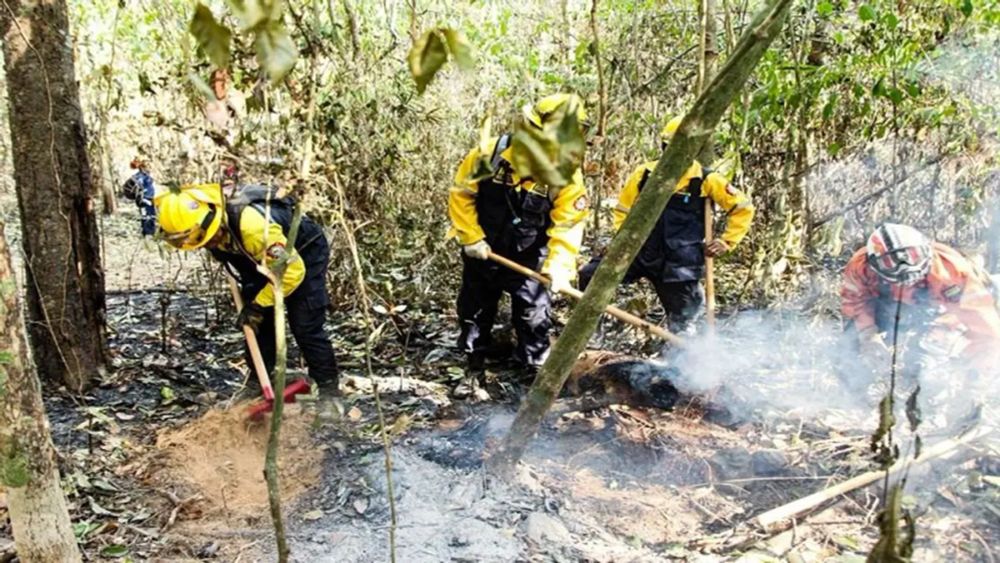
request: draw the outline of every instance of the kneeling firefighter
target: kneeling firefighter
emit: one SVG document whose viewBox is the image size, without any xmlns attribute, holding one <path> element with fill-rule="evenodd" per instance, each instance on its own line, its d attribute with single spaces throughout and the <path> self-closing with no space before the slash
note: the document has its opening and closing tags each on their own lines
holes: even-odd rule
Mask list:
<svg viewBox="0 0 1000 563">
<path fill-rule="evenodd" d="M 846 266 L 840 291 L 842 312 L 848 334 L 855 338 L 863 359 L 877 361 L 876 368 L 891 364 L 889 342 L 903 342 L 892 335 L 898 322 L 900 336 L 910 333 L 917 336 L 917 346 L 906 347 L 900 357 L 904 375 L 915 378 L 941 360 L 936 356 L 951 356 L 965 359 L 971 367 L 983 373 L 994 373 L 1000 354 L 1000 325 L 995 282 L 984 270 L 958 251 L 944 244 L 932 241 L 919 231 L 907 225 L 884 222 L 871 234 L 865 246 L 857 250 Z"/>
<path fill-rule="evenodd" d="M 224 198 L 220 184 L 197 184 L 161 192 L 156 198 L 162 236 L 171 245 L 182 250 L 193 250 L 204 247 L 237 279 L 244 303 L 237 323 L 242 326 L 250 325 L 255 332 L 267 370 L 272 372 L 275 364 L 274 287 L 267 277 L 258 270 L 259 264 L 271 265 L 280 260 L 287 260 L 287 237 L 292 221 L 295 201 L 290 197 L 281 197 L 274 188 L 253 185 L 243 186 L 231 198 Z M 326 289 L 326 275 L 330 251 L 328 242 L 320 226 L 303 215 L 294 244 L 295 255 L 288 261 L 281 283 L 288 322 L 299 349 L 306 362 L 310 378 L 324 390 L 337 395 L 339 374 L 333 347 L 324 326 L 329 300 Z"/>
<path fill-rule="evenodd" d="M 487 260 L 492 251 L 533 270 L 539 270 L 551 279 L 550 292 L 557 293 L 570 285 L 576 273 L 576 259 L 581 243 L 588 204 L 581 170 L 577 169 L 568 185 L 557 189 L 518 175 L 513 167 L 512 135 L 505 134 L 469 152 L 456 173 L 454 185 L 450 190 L 448 211 L 452 224 L 451 233 L 463 247 L 463 276 L 457 306 L 461 330 L 458 341 L 458 348 L 468 354 L 471 368 L 479 367 L 491 342 L 491 332 L 502 293 L 511 297 L 512 321 L 517 337 L 514 360 L 531 371 L 545 362 L 550 346 L 549 335 L 551 326 L 551 296 L 540 283 Z M 561 110 L 570 112 L 575 105 L 577 120 L 582 123 L 586 116 L 581 99 L 572 94 L 554 94 L 522 109 L 526 126 L 542 128 Z M 480 179 L 473 178 L 484 158 L 489 164 L 490 175 Z"/>
<path fill-rule="evenodd" d="M 691 332 L 704 301 L 704 291 L 699 283 L 705 272 L 705 255 L 718 256 L 734 248 L 748 233 L 754 214 L 754 208 L 746 194 L 730 184 L 723 175 L 705 169 L 696 160 L 682 176 L 654 228 L 626 273 L 622 283 L 629 284 L 644 277 L 651 282 L 665 311 L 668 330 L 676 333 Z M 636 168 L 620 193 L 614 213 L 614 230 L 619 230 L 658 162 L 650 161 Z M 706 200 L 711 200 L 728 214 L 726 230 L 719 239 L 705 240 Z M 601 261 L 598 255 L 580 270 L 581 288 L 588 285 Z M 664 148 L 681 124 L 682 117 L 675 117 L 661 130 L 661 141 Z"/>
</svg>

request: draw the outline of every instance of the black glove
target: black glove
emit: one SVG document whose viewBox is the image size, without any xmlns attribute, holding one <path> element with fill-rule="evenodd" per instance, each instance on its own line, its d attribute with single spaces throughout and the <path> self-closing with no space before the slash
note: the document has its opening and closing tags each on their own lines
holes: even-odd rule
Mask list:
<svg viewBox="0 0 1000 563">
<path fill-rule="evenodd" d="M 263 321 L 265 311 L 263 307 L 255 303 L 252 302 L 245 305 L 239 313 L 237 323 L 238 327 L 241 331 L 244 326 L 249 326 L 255 331 Z"/>
</svg>

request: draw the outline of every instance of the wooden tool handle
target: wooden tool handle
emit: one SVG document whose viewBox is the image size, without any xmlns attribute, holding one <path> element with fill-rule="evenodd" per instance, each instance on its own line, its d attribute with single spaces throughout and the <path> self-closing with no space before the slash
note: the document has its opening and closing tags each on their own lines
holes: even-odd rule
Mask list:
<svg viewBox="0 0 1000 563">
<path fill-rule="evenodd" d="M 654 324 L 648 322 L 617 307 L 610 305 L 604 309 L 607 314 L 657 337 L 678 346 L 683 346 L 683 340 L 672 333 Z M 533 270 L 490 251 L 489 258 L 494 261 L 506 267 L 527 277 L 532 278 L 546 286 L 550 285 L 550 279 Z M 566 288 L 560 292 L 577 300 L 582 299 L 583 293 L 573 288 Z"/>
<path fill-rule="evenodd" d="M 709 330 L 713 330 L 715 326 L 715 315 L 716 311 L 714 277 L 714 258 L 706 252 L 705 259 L 705 282 L 706 304 L 706 319 Z M 713 202 L 710 198 L 706 198 L 704 214 L 705 216 L 705 247 L 714 240 L 714 221 Z"/>
<path fill-rule="evenodd" d="M 267 370 L 253 329 L 249 326 L 243 325 L 243 329 L 247 344 L 259 383 L 261 387 L 265 400 L 274 401 L 274 393 L 267 374 Z M 243 307 L 243 302 L 236 281 L 230 276 L 228 276 L 231 292 L 238 312 L 242 311 Z"/>
</svg>

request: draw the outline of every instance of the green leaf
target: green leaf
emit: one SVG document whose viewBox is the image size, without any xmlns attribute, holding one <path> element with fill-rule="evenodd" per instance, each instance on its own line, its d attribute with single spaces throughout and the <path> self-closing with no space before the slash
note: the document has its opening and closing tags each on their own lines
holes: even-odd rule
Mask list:
<svg viewBox="0 0 1000 563">
<path fill-rule="evenodd" d="M 160 391 L 161 397 L 164 403 L 170 403 L 175 400 L 176 396 L 172 388 L 166 386 L 162 386 Z"/>
<path fill-rule="evenodd" d="M 512 141 L 512 163 L 519 176 L 533 178 L 535 181 L 550 187 L 562 187 L 570 183 L 576 170 L 582 165 L 585 148 L 585 143 L 577 116 L 579 100 L 572 98 L 545 119 L 542 129 L 529 124 L 524 119 L 518 121 Z"/>
<path fill-rule="evenodd" d="M 875 20 L 875 14 L 874 10 L 869 4 L 864 4 L 859 8 L 858 15 L 861 21 L 865 22 L 869 22 Z"/>
<path fill-rule="evenodd" d="M 972 0 L 963 0 L 960 10 L 966 18 L 970 17 L 973 11 L 973 7 Z"/>
<path fill-rule="evenodd" d="M 898 25 L 899 21 L 898 17 L 894 13 L 889 12 L 884 15 L 882 19 L 887 28 L 891 31 L 895 30 Z"/>
<path fill-rule="evenodd" d="M 280 2 L 273 0 L 228 0 L 228 4 L 241 23 L 241 30 L 248 31 L 254 30 L 259 27 L 266 26 L 270 21 L 275 20 L 280 21 Z"/>
<path fill-rule="evenodd" d="M 296 63 L 298 55 L 296 45 L 282 24 L 276 21 L 271 21 L 268 25 L 257 30 L 254 43 L 258 62 L 267 73 L 272 83 L 277 82 L 284 78 Z"/>
<path fill-rule="evenodd" d="M 816 8 L 818 16 L 824 17 L 828 16 L 832 14 L 834 8 L 832 3 L 825 0 L 816 5 L 818 6 Z"/>
<path fill-rule="evenodd" d="M 86 537 L 89 533 L 93 531 L 99 527 L 99 525 L 88 521 L 86 522 L 80 522 L 73 524 L 72 528 L 73 528 L 74 535 L 78 540 Z"/>
<path fill-rule="evenodd" d="M 824 106 L 822 112 L 822 116 L 824 120 L 829 120 L 833 115 L 836 108 L 839 96 L 835 93 L 830 96 L 830 98 Z"/>
<path fill-rule="evenodd" d="M 897 105 L 901 103 L 904 97 L 903 91 L 895 87 L 891 87 L 886 93 L 886 97 L 888 97 L 893 103 Z"/>
<path fill-rule="evenodd" d="M 138 73 L 139 89 L 140 93 L 147 94 L 146 93 L 155 95 L 156 93 L 148 76 L 145 72 L 141 71 Z"/>
<path fill-rule="evenodd" d="M 886 95 L 885 81 L 884 77 L 879 77 L 876 81 L 872 88 L 871 92 L 873 96 L 878 97 Z"/>
<path fill-rule="evenodd" d="M 225 68 L 229 65 L 230 51 L 230 46 L 232 34 L 228 28 L 216 21 L 210 9 L 203 4 L 199 3 L 189 25 L 189 31 L 196 40 L 198 45 L 205 53 L 213 64 L 219 68 Z"/>
<path fill-rule="evenodd" d="M 435 28 L 424 33 L 414 44 L 407 57 L 411 74 L 415 80 L 417 92 L 422 94 L 429 83 L 447 60 L 447 52 L 445 43 L 441 37 L 441 33 Z"/>
<path fill-rule="evenodd" d="M 129 549 L 127 546 L 119 544 L 113 544 L 103 548 L 99 553 L 104 557 L 115 558 L 119 558 L 123 557 L 129 553 Z"/>
<path fill-rule="evenodd" d="M 444 29 L 443 33 L 447 44 L 448 50 L 458 66 L 463 70 L 471 70 L 475 65 L 475 60 L 472 53 L 472 49 L 464 35 L 459 31 L 452 29 Z"/>
</svg>

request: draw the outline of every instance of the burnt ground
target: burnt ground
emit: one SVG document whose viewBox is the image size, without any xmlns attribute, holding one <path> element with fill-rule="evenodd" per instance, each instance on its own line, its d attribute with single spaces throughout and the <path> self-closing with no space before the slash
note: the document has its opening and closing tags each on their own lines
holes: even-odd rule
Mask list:
<svg viewBox="0 0 1000 563">
<path fill-rule="evenodd" d="M 411 304 L 407 310 L 378 318 L 385 329 L 373 352 L 373 378 L 366 376 L 364 357 L 365 331 L 358 316 L 334 312 L 330 324 L 345 374 L 341 401 L 310 397 L 288 411 L 281 454 L 285 517 L 295 561 L 356 561 L 389 560 L 390 507 L 372 383 L 379 384 L 392 445 L 397 557 L 402 561 L 862 561 L 875 540 L 879 485 L 854 491 L 783 533 L 764 533 L 751 524 L 753 516 L 873 468 L 869 451 L 870 413 L 756 407 L 730 417 L 725 393 L 683 398 L 671 410 L 639 406 L 620 396 L 589 401 L 561 398 L 514 479 L 506 483 L 485 480 L 481 468 L 482 455 L 504 435 L 523 387 L 505 365 L 489 365 L 496 396 L 487 402 L 455 401 L 448 393 L 463 376 L 461 359 L 450 350 L 454 321 L 448 308 Z M 186 278 L 145 279 L 140 275 L 175 258 L 139 244 L 115 263 L 131 262 L 137 273 L 125 276 L 143 283 L 115 285 L 108 301 L 113 369 L 86 397 L 50 392 L 46 404 L 76 531 L 89 560 L 273 561 L 273 538 L 260 478 L 264 428 L 243 422 L 243 405 L 232 399 L 245 378 L 240 343 L 224 293 L 204 291 L 212 271 Z M 1000 538 L 1000 454 L 995 439 L 957 450 L 953 456 L 911 469 L 904 503 L 918 516 L 917 561 L 994 561 Z M 610 327 L 603 347 L 632 352 L 644 346 L 634 333 Z M 0 507 L 0 562 L 12 560 L 9 526 Z M 951 434 L 939 429 L 924 436 L 928 445 Z M 290 364 L 294 376 L 300 366 L 293 345 Z M 581 372 L 591 370 L 589 357 L 581 359 Z"/>
</svg>

